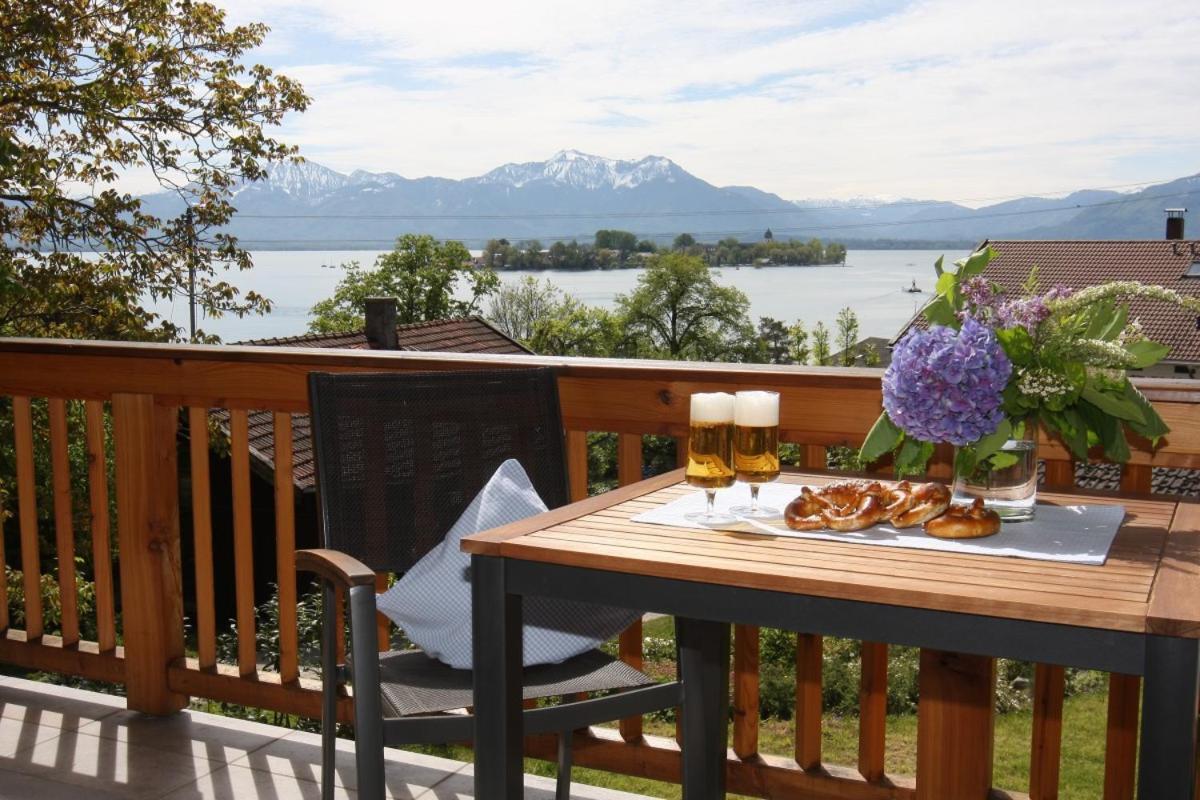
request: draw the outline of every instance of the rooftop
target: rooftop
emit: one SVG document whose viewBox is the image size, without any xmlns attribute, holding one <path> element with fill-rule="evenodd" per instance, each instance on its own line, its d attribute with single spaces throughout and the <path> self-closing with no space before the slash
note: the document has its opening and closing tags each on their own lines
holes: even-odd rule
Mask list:
<svg viewBox="0 0 1200 800">
<path fill-rule="evenodd" d="M 153 717 L 125 709 L 125 698 L 8 677 L 0 676 L 0 797 L 47 800 L 111 799 L 230 800 L 253 797 L 281 800 L 316 800 L 320 795 L 320 738 L 315 734 L 188 710 L 169 717 Z M 473 795 L 472 765 L 437 757 L 388 748 L 386 770 L 387 797 L 397 800 L 469 800 Z M 353 743 L 339 739 L 336 799 L 348 800 L 356 797 Z M 575 784 L 571 795 L 582 800 L 639 800 L 637 795 Z M 550 800 L 555 795 L 552 779 L 527 775 L 524 796 L 532 800 Z"/>
<path fill-rule="evenodd" d="M 1039 284 L 1046 289 L 1059 284 L 1078 289 L 1118 280 L 1135 280 L 1172 289 L 1182 294 L 1200 297 L 1200 279 L 1187 276 L 1200 252 L 1200 241 L 1163 240 L 1100 241 L 1065 241 L 993 240 L 987 242 L 997 253 L 985 270 L 984 277 L 1011 293 L 1019 292 L 1034 265 L 1038 268 Z M 1195 313 L 1147 301 L 1136 301 L 1131 304 L 1131 317 L 1140 320 L 1148 337 L 1171 347 L 1167 363 L 1200 363 L 1200 324 Z"/>
<path fill-rule="evenodd" d="M 448 352 L 486 354 L 531 354 L 529 350 L 479 316 L 459 319 L 429 321 L 397 326 L 398 350 L 414 352 Z M 365 329 L 353 331 L 252 340 L 239 344 L 277 347 L 295 347 L 325 349 L 369 350 Z M 292 418 L 294 450 L 293 455 L 293 476 L 296 489 L 303 491 L 313 491 L 314 475 L 309 418 L 307 414 L 294 414 Z M 249 415 L 249 442 L 252 462 L 258 472 L 269 475 L 273 471 L 274 455 L 273 414 L 265 412 L 254 412 Z M 228 412 L 222 409 L 213 412 L 214 419 L 228 431 Z"/>
</svg>

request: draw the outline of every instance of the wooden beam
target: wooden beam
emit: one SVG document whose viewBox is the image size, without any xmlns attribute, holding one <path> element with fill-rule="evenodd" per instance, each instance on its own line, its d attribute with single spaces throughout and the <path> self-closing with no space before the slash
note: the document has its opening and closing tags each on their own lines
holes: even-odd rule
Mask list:
<svg viewBox="0 0 1200 800">
<path fill-rule="evenodd" d="M 178 476 L 176 462 L 177 410 L 156 407 L 152 396 L 144 394 L 116 394 L 112 400 L 116 463 L 116 474 L 123 630 L 125 643 L 126 687 L 129 708 L 151 714 L 168 714 L 186 706 L 188 697 L 168 688 L 166 672 L 171 661 L 184 655 L 182 585 L 178 509 Z"/>
<path fill-rule="evenodd" d="M 950 798 L 986 798 L 991 788 L 993 755 L 995 683 L 995 660 L 987 657 L 923 649 L 920 657 L 916 793 L 917 800 L 946 800 Z"/>
<path fill-rule="evenodd" d="M 13 396 L 12 400 L 17 489 L 26 636 L 32 640 L 41 636 L 44 628 L 40 578 L 40 559 L 31 401 L 28 397 Z"/>
</svg>

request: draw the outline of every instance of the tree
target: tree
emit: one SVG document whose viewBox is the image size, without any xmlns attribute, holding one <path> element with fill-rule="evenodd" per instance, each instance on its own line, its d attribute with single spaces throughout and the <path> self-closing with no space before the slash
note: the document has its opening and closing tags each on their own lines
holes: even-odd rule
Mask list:
<svg viewBox="0 0 1200 800">
<path fill-rule="evenodd" d="M 673 249 L 677 251 L 681 251 L 696 245 L 696 239 L 689 233 L 680 233 L 674 240 L 673 245 Z"/>
<path fill-rule="evenodd" d="M 760 363 L 781 364 L 791 363 L 791 341 L 788 327 L 782 321 L 769 317 L 760 317 L 757 334 L 759 357 Z"/>
<path fill-rule="evenodd" d="M 832 362 L 830 347 L 830 332 L 823 322 L 818 321 L 811 332 L 812 348 L 812 363 L 821 366 L 829 366 Z"/>
<path fill-rule="evenodd" d="M 503 284 L 491 297 L 487 316 L 505 334 L 526 344 L 530 342 L 539 323 L 553 316 L 562 302 L 562 292 L 548 280 L 540 282 L 532 276 L 525 276 L 520 282 Z"/>
<path fill-rule="evenodd" d="M 151 339 L 179 338 L 183 331 L 141 306 L 144 301 L 187 296 L 189 268 L 194 269 L 197 306 L 211 316 L 269 311 L 269 300 L 253 292 L 242 293 L 224 278 L 225 271 L 251 268 L 251 256 L 219 229 L 232 218 L 231 194 L 240 183 L 263 178 L 270 163 L 295 156 L 295 149 L 266 135 L 289 111 L 305 109 L 309 101 L 299 84 L 264 67 L 247 65 L 248 52 L 263 42 L 267 29 L 260 23 L 226 28 L 224 12 L 209 4 L 175 0 L 76 0 L 70 3 L 47 3 L 42 0 L 5 0 L 0 8 L 0 176 L 0 335 L 70 336 Z M 127 172 L 150 172 L 168 195 L 158 197 L 154 214 L 140 199 L 118 189 L 118 179 Z"/>
<path fill-rule="evenodd" d="M 811 352 L 808 342 L 808 334 L 802 321 L 798 321 L 788 329 L 789 337 L 789 351 L 790 363 L 799 364 L 808 364 L 811 356 Z"/>
<path fill-rule="evenodd" d="M 859 324 L 855 312 L 847 306 L 840 310 L 836 319 L 837 332 L 836 341 L 841 366 L 854 366 L 857 354 L 857 346 L 859 334 Z"/>
<path fill-rule="evenodd" d="M 544 355 L 602 357 L 625 355 L 621 320 L 612 312 L 606 309 L 587 305 L 570 295 L 564 295 L 561 301 L 546 315 L 535 324 L 533 334 L 527 344 L 534 352 Z"/>
<path fill-rule="evenodd" d="M 770 228 L 767 228 L 763 235 L 764 240 L 771 241 L 774 239 L 774 235 Z"/>
<path fill-rule="evenodd" d="M 429 235 L 407 234 L 399 238 L 393 251 L 379 256 L 372 270 L 363 269 L 356 261 L 341 265 L 346 271 L 333 296 L 316 303 L 312 309 L 313 319 L 308 326 L 311 331 L 323 333 L 362 329 L 366 302 L 371 297 L 394 297 L 398 299 L 397 322 L 402 324 L 466 316 L 478 313 L 481 301 L 498 289 L 500 281 L 493 269 L 473 267 L 467 249 L 457 241 L 439 242 Z M 455 297 L 460 282 L 464 282 L 470 299 L 461 301 Z"/>
<path fill-rule="evenodd" d="M 674 359 L 714 360 L 727 356 L 753 335 L 747 314 L 749 302 L 745 294 L 736 288 L 719 286 L 701 258 L 672 252 L 654 258 L 639 279 L 634 292 L 616 297 L 618 308 L 629 334 L 640 343 L 639 353 Z"/>
</svg>

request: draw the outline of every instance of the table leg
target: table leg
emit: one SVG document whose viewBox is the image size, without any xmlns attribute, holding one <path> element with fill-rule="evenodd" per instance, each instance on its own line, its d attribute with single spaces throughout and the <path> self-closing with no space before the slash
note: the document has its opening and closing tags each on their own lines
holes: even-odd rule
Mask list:
<svg viewBox="0 0 1200 800">
<path fill-rule="evenodd" d="M 1200 640 L 1151 635 L 1147 636 L 1138 776 L 1138 797 L 1159 800 L 1192 800 L 1196 797 L 1197 711 L 1200 698 Z"/>
<path fill-rule="evenodd" d="M 476 797 L 520 800 L 523 793 L 522 755 L 523 751 L 522 682 L 522 623 L 521 596 L 507 594 L 503 559 L 477 555 L 472 557 L 472 612 L 475 719 L 475 751 L 474 780 Z"/>
<path fill-rule="evenodd" d="M 725 797 L 729 689 L 729 659 L 730 625 L 723 623 L 676 617 L 680 677 L 683 685 L 682 734 L 682 787 L 684 800 L 703 800 Z"/>
</svg>

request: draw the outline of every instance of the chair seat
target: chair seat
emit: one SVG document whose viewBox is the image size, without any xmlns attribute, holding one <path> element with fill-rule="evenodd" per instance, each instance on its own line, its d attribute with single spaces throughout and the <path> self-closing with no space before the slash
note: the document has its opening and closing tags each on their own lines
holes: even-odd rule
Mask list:
<svg viewBox="0 0 1200 800">
<path fill-rule="evenodd" d="M 420 650 L 386 652 L 380 655 L 381 694 L 386 718 L 396 718 L 420 714 L 429 714 L 473 706 L 473 671 L 452 668 L 428 656 Z M 530 699 L 579 693 L 632 688 L 655 684 L 649 676 L 598 650 L 593 650 L 561 663 L 534 666 L 524 669 L 523 698 Z"/>
</svg>

